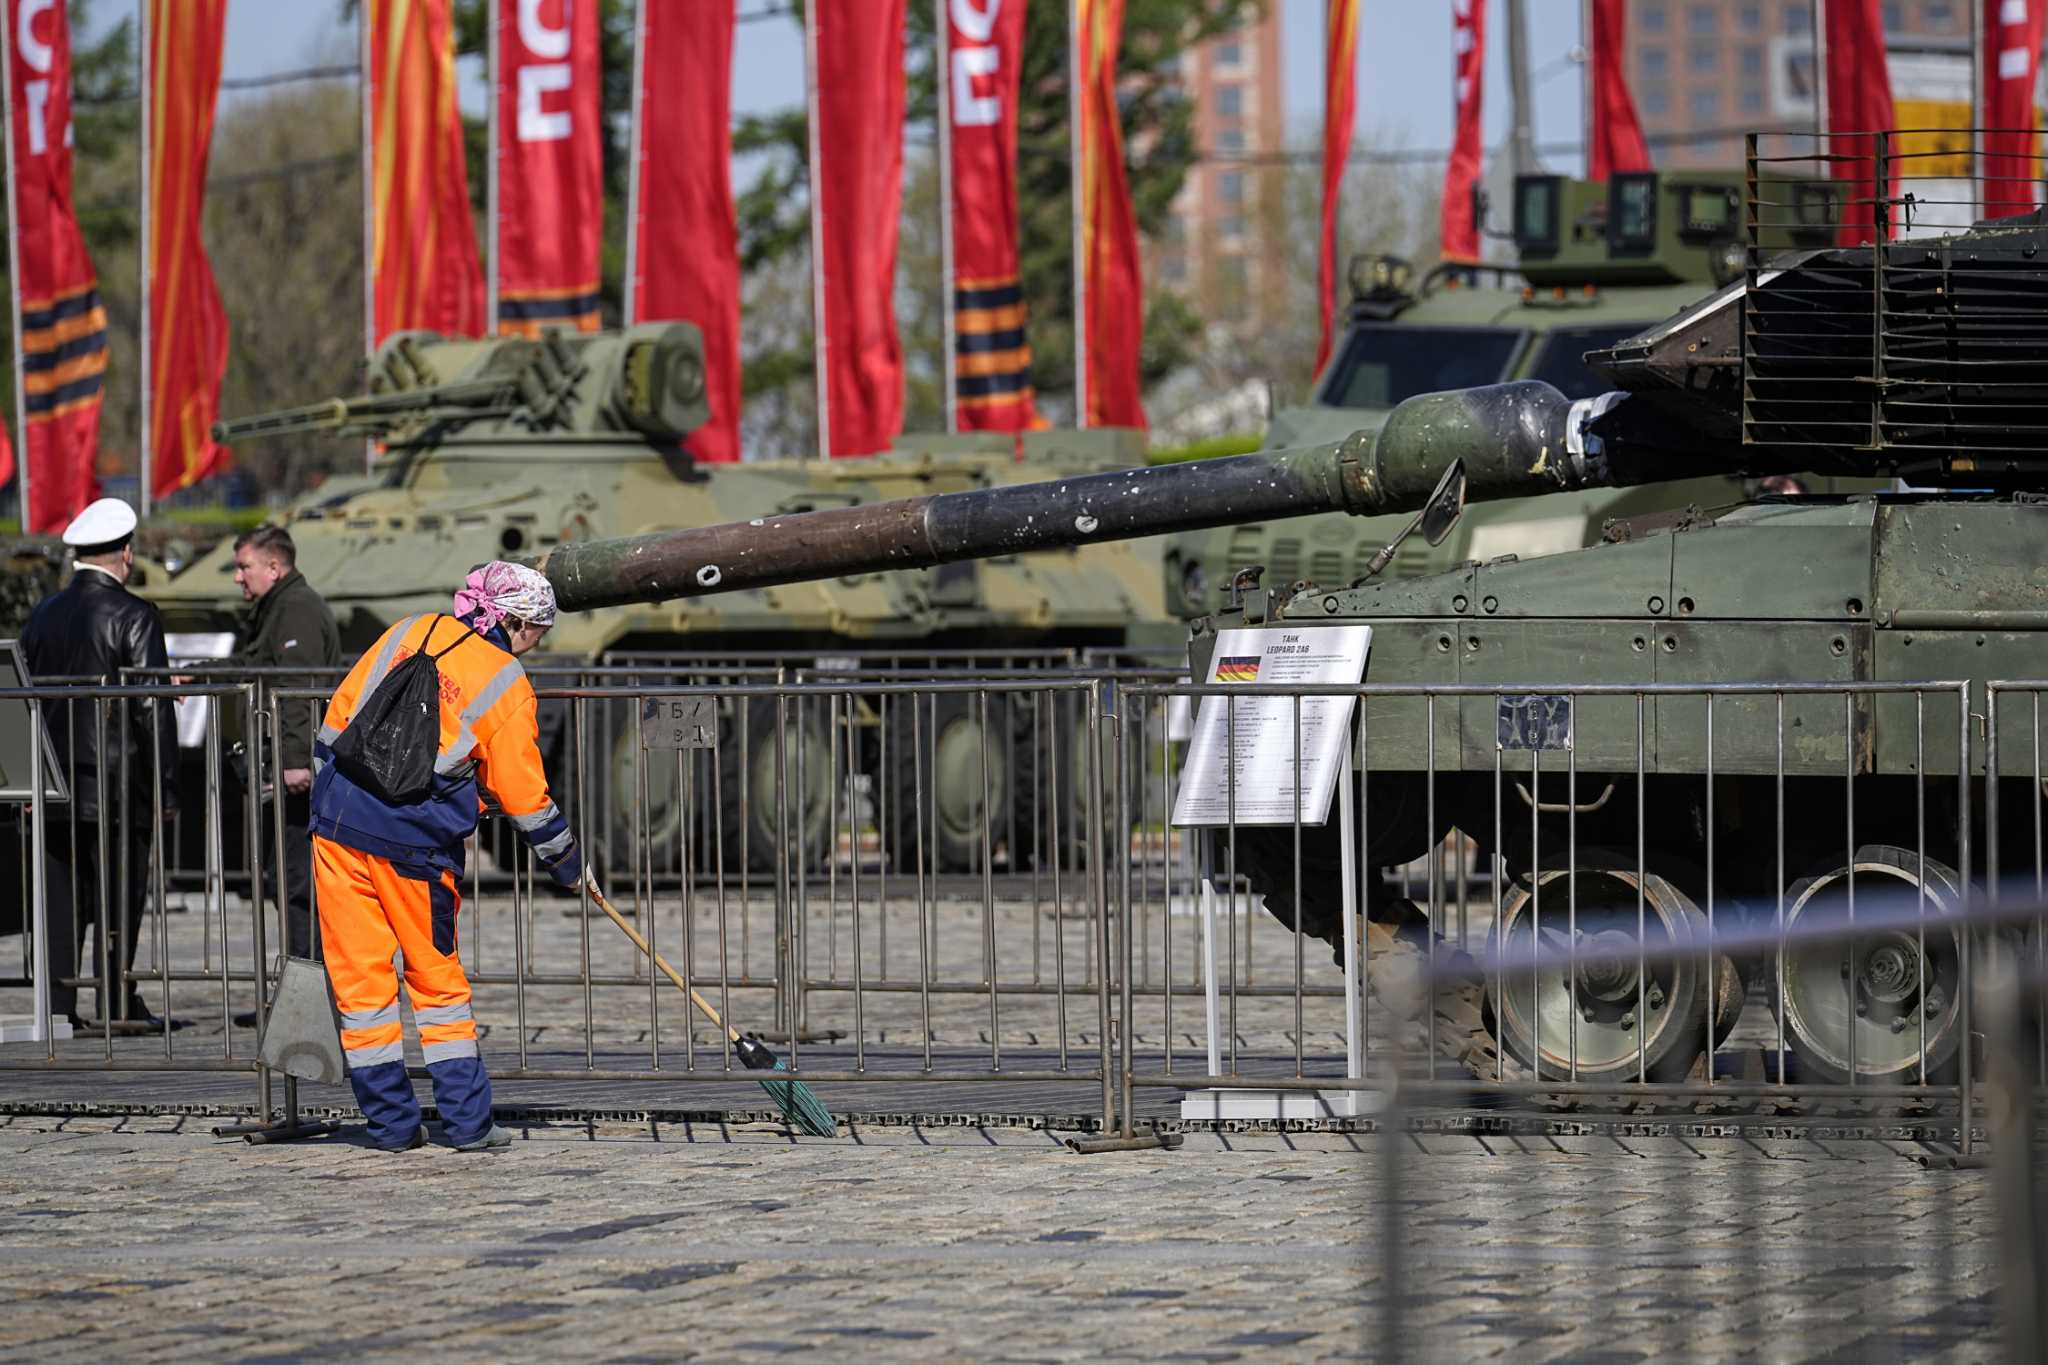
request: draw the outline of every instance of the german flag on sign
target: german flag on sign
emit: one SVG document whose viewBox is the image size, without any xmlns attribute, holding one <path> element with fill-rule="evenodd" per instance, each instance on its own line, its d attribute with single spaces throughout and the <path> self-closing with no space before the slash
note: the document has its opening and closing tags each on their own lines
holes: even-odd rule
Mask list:
<svg viewBox="0 0 2048 1365">
<path fill-rule="evenodd" d="M 1247 683 L 1256 681 L 1261 659 L 1253 657 L 1227 657 L 1220 660 L 1216 667 L 1216 680 L 1220 683 Z"/>
</svg>

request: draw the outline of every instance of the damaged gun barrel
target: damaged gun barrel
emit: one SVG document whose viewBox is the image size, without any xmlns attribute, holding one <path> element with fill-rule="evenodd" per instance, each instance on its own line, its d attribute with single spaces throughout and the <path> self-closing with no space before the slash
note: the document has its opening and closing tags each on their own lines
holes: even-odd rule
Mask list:
<svg viewBox="0 0 2048 1365">
<path fill-rule="evenodd" d="M 1417 396 L 1399 406 L 1377 437 L 1365 431 L 1333 444 L 781 515 L 713 526 L 557 545 L 536 561 L 555 586 L 561 610 L 586 610 L 1068 547 L 1073 545 L 1341 511 L 1365 516 L 1420 508 L 1452 459 L 1464 459 L 1470 498 L 1485 499 L 1561 491 L 1607 480 L 1605 465 L 1566 450 L 1574 404 L 1548 384 L 1524 381 L 1469 390 Z"/>
</svg>

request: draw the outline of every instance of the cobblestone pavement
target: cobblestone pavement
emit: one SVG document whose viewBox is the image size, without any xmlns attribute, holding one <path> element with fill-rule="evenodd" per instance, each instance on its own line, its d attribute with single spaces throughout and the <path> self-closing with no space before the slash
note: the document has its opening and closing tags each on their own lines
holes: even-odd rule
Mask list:
<svg viewBox="0 0 2048 1365">
<path fill-rule="evenodd" d="M 1903 1146 L 1770 1142 L 1403 1139 L 1396 1188 L 1376 1139 L 1325 1135 L 1191 1138 L 1183 1150 L 1078 1157 L 1039 1132 L 880 1130 L 800 1143 L 766 1129 L 531 1126 L 504 1152 L 469 1156 L 436 1147 L 392 1157 L 337 1140 L 271 1149 L 215 1139 L 190 1121 L 0 1120 L 0 1352 L 35 1360 L 363 1358 L 742 1359 L 824 1349 L 885 1358 L 1385 1359 L 1390 1333 L 1411 1360 L 1965 1362 L 1996 1358 L 1995 1209 L 1986 1172 L 1922 1170 Z"/>
</svg>

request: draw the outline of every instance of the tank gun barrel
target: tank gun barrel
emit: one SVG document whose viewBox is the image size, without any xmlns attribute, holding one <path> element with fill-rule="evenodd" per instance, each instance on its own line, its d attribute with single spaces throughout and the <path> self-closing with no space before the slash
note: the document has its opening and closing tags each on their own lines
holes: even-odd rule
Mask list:
<svg viewBox="0 0 2048 1365">
<path fill-rule="evenodd" d="M 1421 508 L 1450 462 L 1464 459 L 1470 498 L 1520 496 L 1685 474 L 1667 463 L 1632 473 L 1568 429 L 1594 405 L 1572 402 L 1546 383 L 1524 381 L 1409 399 L 1376 437 L 1367 431 L 1324 445 L 782 515 L 711 526 L 557 545 L 537 562 L 555 586 L 562 610 L 583 610 L 1071 547 L 1082 544 L 1342 511 L 1365 516 Z"/>
<path fill-rule="evenodd" d="M 497 379 L 438 385 L 386 394 L 344 399 L 338 398 L 295 408 L 216 422 L 211 429 L 214 441 L 227 443 L 264 437 L 320 432 L 368 436 L 383 435 L 399 424 L 419 421 L 444 410 L 467 418 L 498 405 L 511 406 L 513 390 L 507 381 Z"/>
</svg>

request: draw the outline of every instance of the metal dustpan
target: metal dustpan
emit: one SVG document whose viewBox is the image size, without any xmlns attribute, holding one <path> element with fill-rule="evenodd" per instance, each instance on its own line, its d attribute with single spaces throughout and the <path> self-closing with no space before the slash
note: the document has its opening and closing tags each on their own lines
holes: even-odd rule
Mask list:
<svg viewBox="0 0 2048 1365">
<path fill-rule="evenodd" d="M 269 1010 L 260 1045 L 260 1061 L 272 1069 L 302 1080 L 338 1085 L 346 1079 L 338 1016 L 323 965 L 313 960 L 287 956 L 284 961 L 278 988 Z"/>
</svg>

